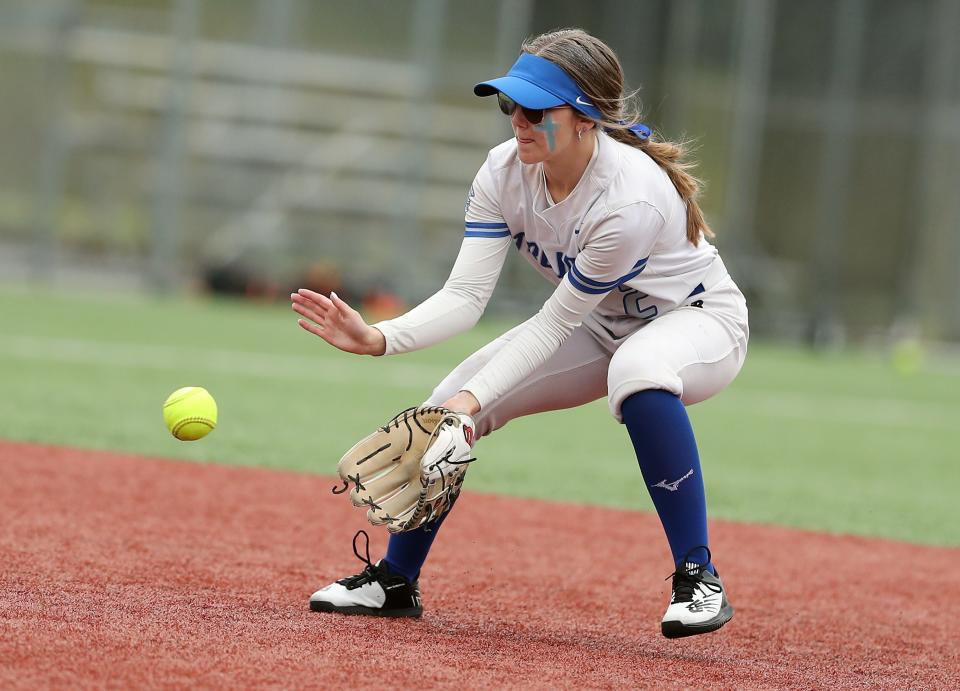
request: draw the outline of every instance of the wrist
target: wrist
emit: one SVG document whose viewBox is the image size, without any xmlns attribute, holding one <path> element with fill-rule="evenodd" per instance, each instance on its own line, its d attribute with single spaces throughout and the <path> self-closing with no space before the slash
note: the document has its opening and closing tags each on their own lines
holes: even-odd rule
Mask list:
<svg viewBox="0 0 960 691">
<path fill-rule="evenodd" d="M 456 394 L 445 402 L 443 406 L 455 412 L 462 413 L 472 416 L 476 415 L 480 411 L 481 407 L 479 402 L 475 396 L 470 391 L 462 390 Z"/>
<path fill-rule="evenodd" d="M 367 350 L 367 354 L 374 356 L 381 356 L 385 354 L 386 350 L 386 340 L 384 335 L 380 330 L 375 327 L 371 326 L 366 340 Z"/>
</svg>

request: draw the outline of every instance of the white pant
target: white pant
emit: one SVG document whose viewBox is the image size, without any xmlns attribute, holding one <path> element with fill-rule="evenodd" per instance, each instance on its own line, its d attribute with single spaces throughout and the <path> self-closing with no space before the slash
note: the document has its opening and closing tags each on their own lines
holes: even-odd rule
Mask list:
<svg viewBox="0 0 960 691">
<path fill-rule="evenodd" d="M 574 407 L 608 396 L 610 411 L 621 422 L 620 407 L 626 398 L 643 389 L 661 389 L 675 393 L 687 406 L 702 401 L 724 389 L 739 372 L 745 359 L 748 339 L 747 309 L 745 299 L 718 258 L 704 280 L 705 291 L 689 298 L 680 306 L 648 323 L 618 342 L 613 341 L 598 327 L 592 328 L 589 321 L 577 328 L 554 355 L 510 392 L 488 405 L 475 416 L 478 436 L 483 436 L 503 426 L 512 419 L 535 413 Z M 454 395 L 521 329 L 521 325 L 509 331 L 471 355 L 452 371 L 434 390 L 427 403 L 438 406 Z"/>
</svg>

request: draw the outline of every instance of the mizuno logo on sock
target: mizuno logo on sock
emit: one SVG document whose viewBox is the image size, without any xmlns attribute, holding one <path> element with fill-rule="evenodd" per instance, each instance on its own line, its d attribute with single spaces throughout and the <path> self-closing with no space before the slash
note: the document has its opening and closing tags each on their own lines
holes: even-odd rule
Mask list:
<svg viewBox="0 0 960 691">
<path fill-rule="evenodd" d="M 669 482 L 665 479 L 655 484 L 649 486 L 651 487 L 658 487 L 673 492 L 678 490 L 678 485 L 684 480 L 693 475 L 693 470 L 691 469 L 684 476 L 674 481 Z"/>
</svg>

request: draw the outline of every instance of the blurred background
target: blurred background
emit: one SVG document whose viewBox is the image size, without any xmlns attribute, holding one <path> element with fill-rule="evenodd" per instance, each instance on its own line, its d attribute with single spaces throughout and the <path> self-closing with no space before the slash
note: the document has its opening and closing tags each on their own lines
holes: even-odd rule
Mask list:
<svg viewBox="0 0 960 691">
<path fill-rule="evenodd" d="M 829 347 L 853 343 L 884 346 L 912 338 L 948 343 L 960 339 L 960 7 L 956 0 L 549 0 L 351 0 L 3 0 L 0 5 L 0 279 L 7 283 L 154 293 L 210 291 L 279 302 L 296 285 L 338 289 L 357 303 L 387 312 L 422 299 L 442 284 L 460 244 L 464 195 L 488 149 L 511 135 L 494 102 L 473 97 L 472 84 L 503 73 L 515 59 L 523 37 L 558 27 L 579 26 L 603 38 L 620 54 L 631 87 L 639 87 L 648 122 L 665 137 L 691 139 L 707 186 L 702 201 L 728 266 L 749 297 L 754 334 Z M 550 288 L 518 260 L 509 260 L 491 310 L 502 315 L 529 315 Z"/>
</svg>

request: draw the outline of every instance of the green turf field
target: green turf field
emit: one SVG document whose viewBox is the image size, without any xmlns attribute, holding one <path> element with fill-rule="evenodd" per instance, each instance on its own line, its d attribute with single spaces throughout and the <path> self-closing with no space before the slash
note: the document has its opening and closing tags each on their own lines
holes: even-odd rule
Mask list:
<svg viewBox="0 0 960 691">
<path fill-rule="evenodd" d="M 0 438 L 125 451 L 195 460 L 289 468 L 331 475 L 342 451 L 401 408 L 421 401 L 453 364 L 511 324 L 486 322 L 470 333 L 422 353 L 379 359 L 342 354 L 298 328 L 288 308 L 215 301 L 173 301 L 80 296 L 5 288 L 0 289 Z M 700 444 L 711 516 L 950 545 L 960 545 L 958 445 L 960 438 L 960 369 L 898 373 L 885 358 L 855 354 L 816 355 L 797 349 L 754 344 L 740 379 L 719 397 L 690 409 Z M 626 434 L 610 417 L 603 401 L 582 408 L 517 420 L 480 444 L 468 480 L 468 489 L 649 510 L 651 506 Z M 184 385 L 205 385 L 220 405 L 220 427 L 204 441 L 184 444 L 167 435 L 160 408 L 168 393 Z"/>
</svg>

